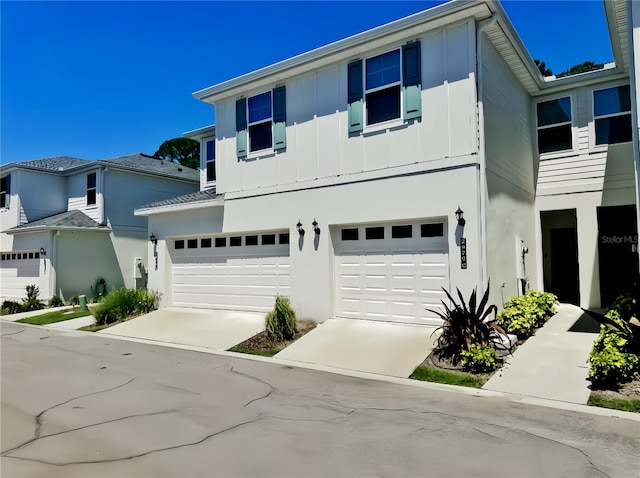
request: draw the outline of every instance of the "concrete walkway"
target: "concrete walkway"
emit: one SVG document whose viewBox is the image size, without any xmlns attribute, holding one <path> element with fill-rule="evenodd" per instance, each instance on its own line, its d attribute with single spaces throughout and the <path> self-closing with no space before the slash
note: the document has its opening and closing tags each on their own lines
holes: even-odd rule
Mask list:
<svg viewBox="0 0 640 478">
<path fill-rule="evenodd" d="M 580 404 L 586 404 L 590 394 L 587 376 L 589 368 L 587 359 L 598 334 L 586 332 L 574 332 L 569 330 L 579 319 L 584 320 L 582 309 L 572 305 L 562 304 L 557 309 L 557 313 L 532 337 L 516 350 L 513 356 L 508 356 L 505 365 L 484 385 L 483 389 Z"/>
</svg>

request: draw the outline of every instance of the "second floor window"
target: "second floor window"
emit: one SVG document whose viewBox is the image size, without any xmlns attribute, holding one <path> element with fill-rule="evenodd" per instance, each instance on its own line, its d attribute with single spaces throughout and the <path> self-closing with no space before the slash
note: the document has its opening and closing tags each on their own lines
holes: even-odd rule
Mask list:
<svg viewBox="0 0 640 478">
<path fill-rule="evenodd" d="M 10 175 L 0 178 L 0 208 L 9 208 L 10 190 Z"/>
<path fill-rule="evenodd" d="M 91 173 L 87 175 L 87 205 L 96 205 L 96 173 Z"/>
<path fill-rule="evenodd" d="M 558 151 L 568 150 L 572 150 L 572 124 L 571 101 L 570 97 L 565 97 L 537 103 L 538 152 L 541 154 Z"/>
<path fill-rule="evenodd" d="M 271 91 L 270 91 L 248 98 L 247 103 L 249 142 L 249 151 L 252 152 L 267 149 L 272 147 L 272 98 Z"/>
<path fill-rule="evenodd" d="M 594 105 L 595 140 L 597 145 L 628 142 L 632 140 L 631 104 L 630 93 L 630 85 L 623 86 L 594 91 L 593 95 Z"/>
<path fill-rule="evenodd" d="M 375 124 L 394 119 L 400 118 L 401 112 L 400 104 L 401 98 L 401 90 L 400 49 L 367 59 L 365 63 L 365 97 L 367 124 Z"/>
<path fill-rule="evenodd" d="M 206 181 L 211 182 L 216 180 L 215 159 L 215 140 L 212 139 L 205 142 L 206 148 L 205 156 L 206 166 Z"/>
</svg>

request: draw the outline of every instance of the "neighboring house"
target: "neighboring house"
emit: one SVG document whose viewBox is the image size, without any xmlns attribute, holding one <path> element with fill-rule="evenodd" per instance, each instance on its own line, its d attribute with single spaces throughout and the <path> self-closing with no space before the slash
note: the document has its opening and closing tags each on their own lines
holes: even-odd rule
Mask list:
<svg viewBox="0 0 640 478">
<path fill-rule="evenodd" d="M 133 209 L 149 202 L 195 191 L 198 187 L 198 171 L 155 159 L 141 153 L 97 161 L 90 161 L 68 157 L 57 157 L 6 164 L 0 170 L 1 185 L 0 198 L 0 299 L 24 298 L 26 285 L 33 284 L 39 286 L 42 300 L 55 294 L 66 300 L 75 295 L 84 294 L 88 296 L 101 292 L 105 285 L 96 283 L 103 278 L 108 288 L 146 286 L 148 237 L 146 220 L 133 214 Z"/>
<path fill-rule="evenodd" d="M 215 106 L 217 124 L 184 134 L 202 142 L 201 192 L 137 208 L 136 215 L 149 217 L 149 230 L 158 240 L 148 251 L 159 263 L 149 274 L 149 287 L 163 292 L 163 305 L 267 311 L 272 307 L 276 293 L 287 295 L 302 317 L 323 321 L 332 316 L 414 323 L 438 323 L 432 311 L 445 296 L 441 288 L 460 289 L 466 297 L 476 285 L 482 291 L 491 280 L 491 302 L 498 304 L 530 287 L 555 291 L 562 300 L 593 307 L 605 303 L 637 276 L 635 196 L 629 88 L 630 68 L 625 0 L 605 1 L 615 61 L 596 71 L 559 79 L 542 77 L 498 1 L 463 0 L 447 3 L 196 92 L 194 97 Z M 616 275 L 608 265 L 611 260 L 626 272 Z M 632 242 L 616 248 L 616 237 Z"/>
</svg>

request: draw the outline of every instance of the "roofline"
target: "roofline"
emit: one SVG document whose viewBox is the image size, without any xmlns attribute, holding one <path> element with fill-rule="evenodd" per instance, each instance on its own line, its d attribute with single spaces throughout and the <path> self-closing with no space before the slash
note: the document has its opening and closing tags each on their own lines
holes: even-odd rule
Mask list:
<svg viewBox="0 0 640 478">
<path fill-rule="evenodd" d="M 20 234 L 55 231 L 57 230 L 62 231 L 84 231 L 107 232 L 112 232 L 111 227 L 107 226 L 86 227 L 72 226 L 54 226 L 50 225 L 48 226 L 35 226 L 31 227 L 27 226 L 20 226 L 4 231 L 4 233 L 13 235 Z"/>
<path fill-rule="evenodd" d="M 208 136 L 215 135 L 215 124 L 205 126 L 182 133 L 182 137 L 198 140 L 202 139 L 203 137 Z"/>
<path fill-rule="evenodd" d="M 249 85 L 258 79 L 271 76 L 329 57 L 367 42 L 405 30 L 426 22 L 440 19 L 446 16 L 476 7 L 486 7 L 491 10 L 490 4 L 485 0 L 454 0 L 365 31 L 281 61 L 276 63 L 197 91 L 192 94 L 196 99 L 203 101 L 207 100 L 211 101 L 216 97 L 220 97 L 230 90 Z M 472 11 L 469 16 L 475 16 L 480 13 Z"/>
<path fill-rule="evenodd" d="M 153 207 L 145 207 L 134 209 L 134 216 L 148 216 L 158 214 L 169 213 L 195 209 L 200 209 L 216 207 L 224 207 L 224 197 L 219 197 L 221 198 L 202 200 L 183 204 L 175 204 Z"/>
</svg>

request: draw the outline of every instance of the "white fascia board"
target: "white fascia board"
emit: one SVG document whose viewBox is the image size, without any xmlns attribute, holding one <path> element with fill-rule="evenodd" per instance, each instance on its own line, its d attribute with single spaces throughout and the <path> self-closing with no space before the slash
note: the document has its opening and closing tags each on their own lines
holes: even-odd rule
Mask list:
<svg viewBox="0 0 640 478">
<path fill-rule="evenodd" d="M 53 231 L 75 231 L 82 232 L 86 231 L 95 232 L 104 232 L 111 233 L 112 229 L 109 227 L 84 227 L 62 226 L 38 226 L 30 228 L 23 228 L 16 230 L 9 230 L 5 231 L 6 234 L 15 235 L 34 233 L 48 232 Z"/>
<path fill-rule="evenodd" d="M 488 0 L 455 0 L 366 31 L 268 66 L 193 93 L 196 99 L 212 104 L 220 99 L 242 93 L 243 91 L 291 78 L 293 76 L 318 68 L 356 57 L 364 52 L 376 47 L 412 36 L 417 36 L 444 25 L 473 17 L 479 20 L 489 17 L 491 12 Z"/>
<path fill-rule="evenodd" d="M 224 207 L 224 198 L 219 199 L 197 202 L 182 204 L 175 204 L 150 208 L 139 208 L 134 210 L 134 216 L 148 216 L 158 214 L 170 213 L 189 210 L 219 207 Z"/>
<path fill-rule="evenodd" d="M 549 80 L 545 83 L 545 87 L 539 91 L 531 93 L 531 96 L 536 97 L 550 94 L 559 93 L 566 90 L 574 90 L 581 87 L 589 86 L 619 80 L 629 80 L 629 74 L 621 71 L 614 66 L 606 67 L 600 70 L 588 72 L 556 79 Z M 614 65 L 612 62 L 610 65 Z"/>
<path fill-rule="evenodd" d="M 215 136 L 215 124 L 206 126 L 202 127 L 189 131 L 182 133 L 182 137 L 188 138 L 196 140 L 200 140 L 205 137 L 210 136 Z"/>
<path fill-rule="evenodd" d="M 616 5 L 615 0 L 604 1 L 604 7 L 606 20 L 615 64 L 616 64 L 619 70 L 624 70 L 624 66 L 625 64 L 622 51 L 622 45 L 620 39 L 620 35 L 619 26 L 617 22 L 615 9 Z"/>
</svg>

